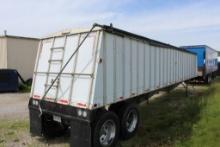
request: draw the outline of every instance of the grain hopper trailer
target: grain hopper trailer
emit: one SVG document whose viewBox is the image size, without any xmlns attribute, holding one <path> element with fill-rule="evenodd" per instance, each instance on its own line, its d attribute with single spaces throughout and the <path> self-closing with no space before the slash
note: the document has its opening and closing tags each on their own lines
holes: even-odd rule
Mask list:
<svg viewBox="0 0 220 147">
<path fill-rule="evenodd" d="M 182 48 L 186 49 L 187 50 L 196 54 L 197 56 L 197 72 L 198 76 L 197 79 L 206 83 L 210 83 L 216 76 L 218 68 L 218 52 L 210 47 L 206 45 L 194 45 L 192 46 L 183 46 Z"/>
<path fill-rule="evenodd" d="M 69 30 L 62 32 L 56 33 L 46 38 L 43 38 L 40 43 L 33 78 L 32 89 L 29 102 L 30 126 L 30 131 L 32 135 L 52 135 L 59 134 L 69 127 L 71 131 L 70 142 L 71 147 L 111 147 L 115 146 L 119 139 L 129 139 L 135 134 L 138 128 L 139 120 L 139 113 L 137 108 L 137 104 L 147 99 L 157 91 L 171 88 L 181 83 L 192 79 L 196 77 L 197 65 L 196 55 L 188 51 L 176 47 L 119 29 L 110 26 L 96 24 L 89 30 Z"/>
</svg>

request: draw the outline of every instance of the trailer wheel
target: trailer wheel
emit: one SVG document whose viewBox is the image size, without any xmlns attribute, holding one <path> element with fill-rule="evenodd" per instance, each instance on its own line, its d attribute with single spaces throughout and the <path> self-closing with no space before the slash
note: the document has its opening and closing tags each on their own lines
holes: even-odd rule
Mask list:
<svg viewBox="0 0 220 147">
<path fill-rule="evenodd" d="M 209 75 L 207 75 L 205 79 L 205 83 L 208 84 L 210 84 L 212 80 L 211 76 Z"/>
<path fill-rule="evenodd" d="M 119 135 L 119 121 L 118 117 L 114 112 L 106 111 L 100 115 L 100 117 L 95 124 L 94 130 L 93 133 L 94 133 L 93 138 L 93 146 L 96 147 L 115 147 L 118 141 Z"/>
<path fill-rule="evenodd" d="M 129 139 L 135 135 L 137 131 L 139 124 L 140 117 L 139 116 L 139 112 L 136 106 L 135 106 L 131 104 L 130 104 L 128 105 L 127 105 L 121 109 L 119 116 L 121 118 L 120 123 L 120 136 L 122 140 L 126 140 Z"/>
</svg>

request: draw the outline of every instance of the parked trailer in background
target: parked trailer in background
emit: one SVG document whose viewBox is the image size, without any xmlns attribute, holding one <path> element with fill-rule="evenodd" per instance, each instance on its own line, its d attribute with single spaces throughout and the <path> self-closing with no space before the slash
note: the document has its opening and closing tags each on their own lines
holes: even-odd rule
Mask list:
<svg viewBox="0 0 220 147">
<path fill-rule="evenodd" d="M 216 75 L 216 73 L 218 69 L 218 60 L 217 62 L 218 53 L 217 51 L 213 49 L 208 46 L 204 45 L 197 45 L 193 46 L 185 46 L 181 47 L 189 51 L 197 54 L 197 58 L 198 74 L 198 79 L 205 81 L 206 83 L 210 83 L 212 79 L 214 79 Z"/>
<path fill-rule="evenodd" d="M 169 90 L 176 86 L 180 83 L 191 79 L 197 76 L 197 62 L 195 54 L 185 50 L 141 36 L 134 34 L 109 26 L 95 24 L 91 30 L 77 31 L 72 30 L 58 33 L 43 39 L 41 41 L 37 57 L 32 88 L 31 97 L 29 102 L 30 118 L 30 132 L 34 135 L 53 135 L 61 132 L 70 126 L 71 132 L 71 147 L 103 147 L 107 146 L 111 147 L 115 145 L 119 139 L 127 139 L 131 137 L 136 133 L 139 122 L 139 113 L 136 104 L 147 99 L 159 90 Z"/>
</svg>

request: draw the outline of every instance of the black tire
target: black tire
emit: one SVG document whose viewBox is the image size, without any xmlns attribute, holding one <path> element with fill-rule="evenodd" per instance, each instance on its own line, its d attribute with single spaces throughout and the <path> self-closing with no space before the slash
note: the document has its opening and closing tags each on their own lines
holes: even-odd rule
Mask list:
<svg viewBox="0 0 220 147">
<path fill-rule="evenodd" d="M 123 107 L 122 108 L 119 112 L 119 116 L 121 120 L 120 121 L 120 138 L 123 140 L 127 140 L 133 137 L 136 133 L 138 129 L 140 120 L 139 112 L 136 106 L 131 104 L 128 104 Z M 132 124 L 128 124 L 128 121 L 132 121 L 130 123 Z M 131 120 L 128 120 L 129 119 Z"/>
<path fill-rule="evenodd" d="M 207 75 L 205 78 L 205 82 L 206 84 L 210 84 L 212 81 L 212 79 L 210 75 Z"/>
<path fill-rule="evenodd" d="M 119 138 L 119 129 L 120 125 L 118 116 L 113 112 L 109 111 L 105 111 L 101 113 L 100 116 L 94 125 L 93 138 L 93 146 L 96 147 L 115 147 L 117 145 Z M 109 123 L 110 121 L 113 125 L 111 126 L 115 126 L 114 136 L 111 140 L 110 138 L 111 141 L 105 145 L 103 142 L 105 142 L 106 139 L 107 141 L 106 137 L 101 137 L 105 134 L 101 134 L 101 131 L 103 131 L 103 127 L 107 124 L 105 123 Z M 105 133 L 107 134 L 106 131 Z"/>
</svg>

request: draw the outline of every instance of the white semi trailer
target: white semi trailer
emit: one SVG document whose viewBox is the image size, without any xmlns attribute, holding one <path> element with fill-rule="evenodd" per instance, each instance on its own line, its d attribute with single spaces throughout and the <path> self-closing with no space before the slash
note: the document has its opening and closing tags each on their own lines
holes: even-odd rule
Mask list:
<svg viewBox="0 0 220 147">
<path fill-rule="evenodd" d="M 146 100 L 156 92 L 160 90 L 169 90 L 176 86 L 180 83 L 192 79 L 197 76 L 197 64 L 196 55 L 185 50 L 141 36 L 134 34 L 109 26 L 94 24 L 90 30 L 73 30 L 57 33 L 41 40 L 36 61 L 32 89 L 29 103 L 30 121 L 30 132 L 34 135 L 51 135 L 60 134 L 68 128 L 71 129 L 70 143 L 72 147 L 111 147 L 115 146 L 119 139 L 128 139 L 136 133 L 139 122 L 139 113 L 136 105 L 142 101 Z"/>
</svg>

